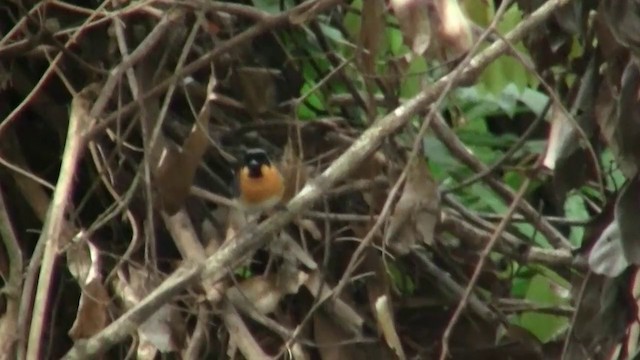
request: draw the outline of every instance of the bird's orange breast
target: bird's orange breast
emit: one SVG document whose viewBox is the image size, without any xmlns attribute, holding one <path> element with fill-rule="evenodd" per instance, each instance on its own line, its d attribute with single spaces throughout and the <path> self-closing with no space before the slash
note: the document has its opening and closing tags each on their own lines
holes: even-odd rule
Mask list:
<svg viewBox="0 0 640 360">
<path fill-rule="evenodd" d="M 282 196 L 284 191 L 283 179 L 277 169 L 271 166 L 262 165 L 261 171 L 262 173 L 262 177 L 250 177 L 248 169 L 242 169 L 241 175 L 239 181 L 240 195 L 241 201 L 248 205 L 259 205 L 265 202 L 269 202 L 275 199 L 279 200 Z"/>
</svg>

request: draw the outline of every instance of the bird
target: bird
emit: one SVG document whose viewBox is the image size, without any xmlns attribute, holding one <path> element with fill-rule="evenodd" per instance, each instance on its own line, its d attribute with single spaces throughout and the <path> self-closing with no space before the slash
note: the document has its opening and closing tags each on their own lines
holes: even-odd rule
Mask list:
<svg viewBox="0 0 640 360">
<path fill-rule="evenodd" d="M 280 205 L 285 189 L 283 176 L 277 167 L 273 164 L 264 150 L 259 148 L 255 148 L 246 150 L 244 157 L 242 166 L 237 173 L 235 184 L 238 207 L 247 214 L 255 214 L 264 212 Z"/>
</svg>

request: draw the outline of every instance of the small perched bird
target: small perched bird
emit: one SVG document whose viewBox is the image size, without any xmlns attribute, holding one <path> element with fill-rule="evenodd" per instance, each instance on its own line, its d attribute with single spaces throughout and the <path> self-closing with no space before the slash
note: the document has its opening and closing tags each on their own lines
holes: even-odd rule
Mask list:
<svg viewBox="0 0 640 360">
<path fill-rule="evenodd" d="M 248 149 L 245 154 L 243 164 L 236 177 L 237 200 L 242 210 L 246 213 L 258 213 L 272 208 L 278 205 L 282 198 L 284 191 L 284 181 L 281 173 L 271 162 L 265 151 L 261 149 Z"/>
</svg>

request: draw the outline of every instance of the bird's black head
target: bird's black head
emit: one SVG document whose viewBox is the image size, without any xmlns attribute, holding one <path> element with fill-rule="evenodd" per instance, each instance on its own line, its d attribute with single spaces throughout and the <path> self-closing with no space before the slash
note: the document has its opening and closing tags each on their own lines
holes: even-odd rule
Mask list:
<svg viewBox="0 0 640 360">
<path fill-rule="evenodd" d="M 249 149 L 245 152 L 244 161 L 244 166 L 248 168 L 250 177 L 258 177 L 262 176 L 262 165 L 270 166 L 271 164 L 268 156 L 264 150 L 260 149 Z"/>
</svg>

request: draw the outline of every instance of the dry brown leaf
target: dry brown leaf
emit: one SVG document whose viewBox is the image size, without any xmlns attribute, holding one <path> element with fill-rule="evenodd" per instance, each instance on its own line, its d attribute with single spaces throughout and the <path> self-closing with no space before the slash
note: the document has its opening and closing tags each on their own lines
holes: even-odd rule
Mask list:
<svg viewBox="0 0 640 360">
<path fill-rule="evenodd" d="M 429 47 L 431 39 L 431 29 L 429 11 L 422 0 L 391 0 L 390 5 L 396 16 L 406 44 L 415 54 L 420 55 L 424 54 Z"/>
<path fill-rule="evenodd" d="M 338 344 L 349 338 L 350 334 L 334 322 L 326 315 L 322 312 L 316 312 L 313 317 L 314 335 L 315 341 L 320 344 Z M 362 359 L 365 358 L 364 353 L 356 347 L 352 345 L 346 345 L 344 346 L 319 346 L 318 351 L 322 360 Z"/>
<path fill-rule="evenodd" d="M 248 112 L 254 116 L 258 116 L 267 112 L 274 108 L 277 103 L 277 95 L 276 78 L 279 74 L 279 70 L 254 67 L 238 67 L 234 73 L 234 83 L 237 87 L 236 91 L 242 95 L 244 104 Z"/>
<path fill-rule="evenodd" d="M 619 276 L 629 265 L 629 263 L 624 255 L 619 227 L 615 219 L 602 233 L 589 252 L 588 259 L 589 268 L 595 273 L 601 275 L 613 278 Z"/>
<path fill-rule="evenodd" d="M 373 272 L 375 276 L 369 277 L 366 283 L 370 308 L 375 318 L 379 330 L 388 346 L 395 354 L 398 359 L 405 359 L 406 357 L 398 334 L 396 328 L 391 297 L 389 276 L 387 274 L 384 261 L 377 250 L 371 249 L 367 251 L 363 266 L 364 266 L 364 271 Z"/>
<path fill-rule="evenodd" d="M 106 289 L 102 283 L 101 270 L 101 263 L 99 255 L 99 249 L 89 241 L 85 243 L 75 245 L 74 248 L 88 246 L 90 256 L 88 257 L 89 263 L 73 261 L 73 254 L 78 252 L 68 251 L 69 269 L 76 269 L 75 274 L 76 278 L 82 285 L 82 292 L 79 303 L 76 318 L 69 332 L 69 336 L 76 341 L 80 339 L 86 339 L 96 334 L 104 328 L 108 323 L 108 317 L 107 308 L 110 300 Z M 84 268 L 79 264 L 88 265 L 88 268 Z"/>
<path fill-rule="evenodd" d="M 299 272 L 296 279 L 289 279 L 292 281 L 287 281 L 279 282 L 276 277 L 260 275 L 243 281 L 237 285 L 227 290 L 227 298 L 235 305 L 245 309 L 254 308 L 264 315 L 272 313 L 275 309 L 284 295 L 297 293 L 299 288 L 307 280 L 307 275 L 302 272 Z"/>
<path fill-rule="evenodd" d="M 472 46 L 473 40 L 471 25 L 468 19 L 465 15 L 457 0 L 434 0 L 430 13 L 430 23 L 437 40 L 439 47 L 445 55 L 455 58 L 468 52 Z"/>
<path fill-rule="evenodd" d="M 549 134 L 545 156 L 542 164 L 549 169 L 554 170 L 557 162 L 561 155 L 564 144 L 569 138 L 572 132 L 573 126 L 570 119 L 568 119 L 565 113 L 555 104 L 551 107 L 550 117 L 551 119 L 551 129 Z"/>
<path fill-rule="evenodd" d="M 384 239 L 386 244 L 399 254 L 407 254 L 416 242 L 420 240 L 429 245 L 433 244 L 433 239 L 435 227 L 439 218 L 439 195 L 437 189 L 437 185 L 431 176 L 426 163 L 424 159 L 415 157 L 409 165 L 407 177 L 402 194 L 395 207 L 385 231 Z"/>
<path fill-rule="evenodd" d="M 87 339 L 101 331 L 108 323 L 108 318 L 107 309 L 109 302 L 109 296 L 106 289 L 98 278 L 93 278 L 90 282 L 86 284 L 82 290 L 76 318 L 69 332 L 69 337 L 76 341 L 80 339 Z"/>
<path fill-rule="evenodd" d="M 398 359 L 406 359 L 395 325 L 394 318 L 388 295 L 384 295 L 377 298 L 374 305 L 375 309 L 375 316 L 377 320 L 379 328 L 381 329 L 383 336 L 388 345 L 394 352 Z"/>
<path fill-rule="evenodd" d="M 148 345 L 151 344 L 159 351 L 163 353 L 179 350 L 185 337 L 186 331 L 184 327 L 184 321 L 177 308 L 173 307 L 169 304 L 166 304 L 161 307 L 139 327 L 137 331 L 141 340 L 140 345 L 140 351 L 146 354 L 149 354 Z M 131 308 L 137 304 L 162 281 L 153 272 L 145 269 L 138 269 L 130 266 L 128 279 L 125 275 L 123 271 L 118 271 L 118 279 L 116 283 L 117 292 L 127 308 Z"/>
<path fill-rule="evenodd" d="M 209 116 L 203 116 L 199 122 L 194 123 L 190 134 L 184 143 L 182 149 L 170 148 L 168 143 L 163 152 L 157 167 L 156 177 L 159 195 L 162 201 L 163 208 L 171 215 L 178 211 L 189 194 L 190 190 L 196 171 L 209 144 L 208 133 Z"/>
</svg>

